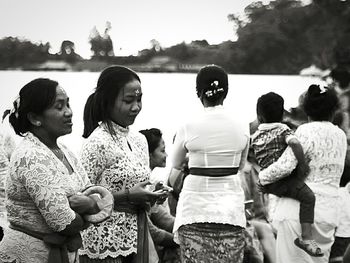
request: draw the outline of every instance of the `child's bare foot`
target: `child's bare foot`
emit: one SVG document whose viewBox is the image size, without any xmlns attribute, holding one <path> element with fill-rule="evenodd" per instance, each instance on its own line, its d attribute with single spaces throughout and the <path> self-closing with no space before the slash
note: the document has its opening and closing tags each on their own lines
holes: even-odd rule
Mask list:
<svg viewBox="0 0 350 263">
<path fill-rule="evenodd" d="M 300 238 L 296 238 L 294 241 L 295 245 L 302 249 L 303 250 L 310 255 L 314 257 L 322 257 L 324 254 L 321 249 L 313 239 L 309 240 L 303 240 Z"/>
</svg>

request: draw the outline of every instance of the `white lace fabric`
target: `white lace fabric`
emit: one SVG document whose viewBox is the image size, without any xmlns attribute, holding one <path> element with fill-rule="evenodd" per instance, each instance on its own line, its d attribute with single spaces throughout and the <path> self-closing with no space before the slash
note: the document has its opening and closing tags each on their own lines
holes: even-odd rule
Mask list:
<svg viewBox="0 0 350 263">
<path fill-rule="evenodd" d="M 309 161 L 310 171 L 306 179 L 305 183 L 315 183 L 329 186 L 338 189 L 340 178 L 343 171 L 347 144 L 344 132 L 334 125 L 329 122 L 312 122 L 300 126 L 296 131 L 295 134 L 302 146 L 305 154 L 305 158 Z M 261 182 L 265 184 L 274 182 L 284 177 L 288 176 L 297 165 L 297 161 L 290 147 L 287 148 L 280 158 L 274 163 L 259 173 L 259 178 Z"/>
<path fill-rule="evenodd" d="M 14 139 L 6 132 L 2 129 L 0 127 L 0 227 L 6 227 L 8 224 L 7 219 L 7 215 L 5 205 L 5 184 L 6 176 L 8 172 L 9 159 L 14 149 L 15 145 Z"/>
<path fill-rule="evenodd" d="M 347 145 L 345 133 L 334 125 L 329 122 L 310 122 L 299 127 L 295 133 L 303 148 L 305 157 L 309 162 L 310 171 L 305 181 L 313 191 L 316 197 L 315 212 L 315 221 L 320 222 L 324 222 L 336 225 L 338 221 L 339 203 L 339 196 L 338 192 L 340 180 L 343 171 Z M 270 183 L 289 175 L 298 163 L 290 147 L 289 146 L 279 159 L 274 163 L 259 173 L 259 179 L 265 183 Z M 298 220 L 299 210 L 299 202 L 288 198 L 282 198 L 278 203 L 275 211 L 274 220 L 280 221 L 286 219 Z"/>
<path fill-rule="evenodd" d="M 150 174 L 147 142 L 144 136 L 137 132 L 130 131 L 129 128 L 124 128 L 113 123 L 113 128 L 115 132 L 114 136 L 111 135 L 107 127 L 103 122 L 89 137 L 83 146 L 81 154 L 81 160 L 85 168 L 92 183 L 104 186 L 112 192 L 121 190 L 125 188 L 129 189 L 138 183 L 149 179 Z M 89 228 L 82 232 L 83 242 L 83 246 L 79 253 L 94 259 L 102 259 L 108 256 L 115 258 L 119 256 L 126 256 L 137 251 L 137 215 L 128 213 L 113 211 L 111 217 L 102 223 L 90 226 Z"/>
<path fill-rule="evenodd" d="M 312 122 L 299 126 L 295 133 L 303 148 L 306 157 L 309 162 L 310 172 L 305 181 L 314 193 L 316 198 L 315 207 L 315 215 L 313 227 L 313 237 L 322 250 L 326 255 L 321 258 L 317 258 L 317 262 L 328 262 L 329 255 L 331 247 L 334 241 L 334 235 L 335 229 L 339 222 L 340 212 L 341 209 L 340 204 L 339 185 L 344 165 L 347 146 L 346 136 L 344 132 L 334 125 L 329 122 Z M 277 261 L 289 263 L 298 262 L 316 262 L 314 258 L 305 253 L 300 253 L 299 249 L 296 249 L 293 242 L 301 233 L 299 218 L 300 203 L 296 200 L 284 197 L 277 200 L 275 211 L 273 217 L 273 223 L 278 232 L 277 239 Z M 265 182 L 269 183 L 289 175 L 298 163 L 289 146 L 279 159 L 264 170 L 260 172 L 259 178 Z"/>
<path fill-rule="evenodd" d="M 36 137 L 29 132 L 15 150 L 12 155 L 9 167 L 9 174 L 6 181 L 7 189 L 7 199 L 6 204 L 8 220 L 13 223 L 23 228 L 45 234 L 63 230 L 75 217 L 75 213 L 70 207 L 67 197 L 81 191 L 90 184 L 90 182 L 83 168 L 79 163 L 78 159 L 63 145 L 59 144 L 74 172 L 70 175 L 67 168 L 56 156 L 53 152 Z M 19 262 L 46 262 L 44 261 L 31 261 L 32 258 L 39 257 L 48 257 L 48 249 L 41 240 L 36 239 L 35 242 L 27 243 L 23 241 L 29 239 L 35 239 L 23 233 L 13 230 L 8 230 L 7 234 L 4 239 L 0 244 L 0 259 L 5 261 L 5 258 L 26 259 Z M 40 251 L 39 255 L 35 251 Z"/>
</svg>

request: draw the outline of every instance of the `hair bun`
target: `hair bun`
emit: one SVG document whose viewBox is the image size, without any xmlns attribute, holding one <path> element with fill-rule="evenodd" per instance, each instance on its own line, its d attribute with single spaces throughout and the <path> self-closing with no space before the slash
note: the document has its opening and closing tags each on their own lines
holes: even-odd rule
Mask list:
<svg viewBox="0 0 350 263">
<path fill-rule="evenodd" d="M 217 87 L 226 88 L 228 85 L 228 76 L 224 69 L 222 67 L 212 64 L 214 65 L 208 65 L 201 68 L 197 75 L 196 82 L 197 87 L 201 87 L 205 89 L 216 89 Z"/>
<path fill-rule="evenodd" d="M 315 84 L 313 84 L 308 88 L 308 92 L 309 96 L 318 96 L 321 92 L 320 86 Z"/>
</svg>

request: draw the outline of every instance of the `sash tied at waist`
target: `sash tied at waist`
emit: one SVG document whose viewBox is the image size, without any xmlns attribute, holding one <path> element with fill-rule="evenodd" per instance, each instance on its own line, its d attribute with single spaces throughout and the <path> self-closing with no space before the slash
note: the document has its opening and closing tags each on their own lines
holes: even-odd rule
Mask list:
<svg viewBox="0 0 350 263">
<path fill-rule="evenodd" d="M 49 246 L 49 252 L 48 263 L 69 263 L 68 252 L 73 252 L 78 250 L 82 245 L 82 240 L 80 234 L 78 234 L 71 236 L 67 236 L 57 233 L 44 234 L 36 231 L 26 229 L 18 225 L 10 224 L 10 228 L 21 232 L 38 239 L 43 240 L 43 242 Z"/>
</svg>

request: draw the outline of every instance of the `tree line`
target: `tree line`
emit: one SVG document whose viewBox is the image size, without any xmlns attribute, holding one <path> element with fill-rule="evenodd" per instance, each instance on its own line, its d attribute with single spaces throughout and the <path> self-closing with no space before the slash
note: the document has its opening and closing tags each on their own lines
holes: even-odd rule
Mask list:
<svg viewBox="0 0 350 263">
<path fill-rule="evenodd" d="M 310 4 L 304 5 L 300 0 L 276 0 L 266 4 L 260 1 L 255 2 L 246 7 L 243 17 L 233 14 L 228 14 L 228 23 L 232 24 L 233 32 L 237 37 L 237 41 L 227 41 L 217 45 L 209 45 L 206 40 L 196 40 L 189 43 L 183 42 L 167 48 L 162 48 L 160 43 L 156 39 L 151 40 L 152 47 L 139 52 L 138 56 L 121 57 L 114 53 L 112 40 L 109 34 L 112 25 L 107 21 L 105 32 L 101 35 L 95 27 L 92 31 L 89 38 L 92 54 L 91 60 L 98 60 L 122 64 L 144 63 L 156 56 L 167 56 L 179 63 L 196 64 L 208 64 L 213 63 L 223 66 L 229 73 L 246 74 L 298 74 L 300 70 L 313 64 L 323 69 L 341 66 L 350 67 L 350 2 L 345 0 L 313 0 Z M 63 60 L 72 63 L 83 60 L 75 51 L 75 44 L 68 40 L 63 40 L 60 51 L 56 54 L 49 54 L 50 44 L 37 44 L 14 37 L 8 37 L 0 40 L 0 69 L 21 67 L 27 64 L 44 62 L 49 59 Z"/>
</svg>

